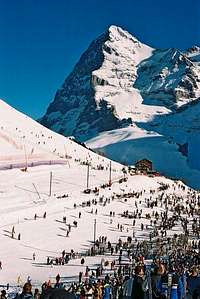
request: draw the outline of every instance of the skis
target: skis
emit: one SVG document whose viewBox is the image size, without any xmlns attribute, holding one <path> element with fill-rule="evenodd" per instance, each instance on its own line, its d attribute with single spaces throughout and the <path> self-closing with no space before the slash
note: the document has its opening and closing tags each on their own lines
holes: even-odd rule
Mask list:
<svg viewBox="0 0 200 299">
<path fill-rule="evenodd" d="M 170 299 L 171 298 L 171 294 L 172 280 L 172 276 L 174 275 L 169 273 L 168 276 L 168 283 L 167 287 L 168 285 L 167 292 L 167 299 Z"/>
<path fill-rule="evenodd" d="M 151 269 L 148 269 L 146 273 L 148 286 L 148 295 L 149 293 L 148 298 L 148 299 L 152 299 L 152 290 L 151 275 Z"/>
<path fill-rule="evenodd" d="M 184 269 L 183 276 L 183 284 L 184 290 L 184 294 L 183 298 L 186 298 L 186 283 L 187 285 L 186 280 L 186 272 Z"/>
</svg>

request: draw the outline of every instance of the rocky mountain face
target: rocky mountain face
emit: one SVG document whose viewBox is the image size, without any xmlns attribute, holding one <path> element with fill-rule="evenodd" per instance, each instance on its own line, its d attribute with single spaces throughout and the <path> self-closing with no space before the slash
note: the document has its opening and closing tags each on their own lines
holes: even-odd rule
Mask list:
<svg viewBox="0 0 200 299">
<path fill-rule="evenodd" d="M 160 104 L 165 105 L 171 109 L 175 109 L 196 99 L 200 94 L 199 90 L 200 88 L 200 67 L 192 61 L 187 56 L 176 49 L 169 49 L 167 50 L 155 50 L 152 56 L 148 59 L 140 63 L 137 74 L 138 74 L 137 79 L 135 83 L 135 87 L 139 89 L 143 98 L 147 97 L 150 99 L 157 99 Z"/>
<path fill-rule="evenodd" d="M 66 136 L 75 136 L 78 140 L 86 142 L 92 148 L 102 151 L 110 157 L 129 164 L 135 163 L 137 159 L 146 157 L 154 161 L 156 169 L 168 175 L 186 179 L 193 176 L 192 169 L 196 171 L 194 175 L 195 187 L 200 175 L 200 164 L 196 153 L 200 151 L 200 120 L 199 116 L 200 106 L 200 48 L 196 45 L 184 52 L 174 48 L 166 49 L 154 49 L 142 43 L 122 28 L 115 26 L 111 26 L 103 34 L 93 41 L 84 53 L 57 93 L 53 101 L 49 106 L 46 113 L 41 119 L 41 123 L 49 128 Z M 167 151 L 172 154 L 171 159 L 180 162 L 178 171 L 172 164 L 159 163 Z"/>
<path fill-rule="evenodd" d="M 110 130 L 124 126 L 131 123 L 131 119 L 120 118 L 116 113 L 115 105 L 110 103 L 107 98 L 117 94 L 123 91 L 127 91 L 132 88 L 134 82 L 137 77 L 137 70 L 136 65 L 142 60 L 150 56 L 153 49 L 141 43 L 127 32 L 116 26 L 111 26 L 108 30 L 95 40 L 91 44 L 87 50 L 83 54 L 71 73 L 67 78 L 62 86 L 57 92 L 54 100 L 49 106 L 45 115 L 41 120 L 42 124 L 54 130 L 67 136 L 73 135 L 80 140 L 85 140 L 89 137 L 94 135 L 101 131 Z"/>
</svg>

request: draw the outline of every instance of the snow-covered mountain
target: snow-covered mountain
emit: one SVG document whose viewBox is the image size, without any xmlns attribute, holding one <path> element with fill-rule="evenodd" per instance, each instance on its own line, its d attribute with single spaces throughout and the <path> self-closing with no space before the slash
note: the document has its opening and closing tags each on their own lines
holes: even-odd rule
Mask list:
<svg viewBox="0 0 200 299">
<path fill-rule="evenodd" d="M 196 99 L 200 94 L 200 66 L 193 62 L 189 59 L 189 54 L 187 58 L 187 56 L 176 49 L 170 49 L 166 50 L 155 50 L 153 54 L 149 59 L 145 60 L 139 64 L 137 72 L 138 76 L 134 86 L 139 89 L 144 99 L 147 97 L 148 99 L 157 100 L 160 104 L 168 107 L 172 109 L 182 106 Z"/>
<path fill-rule="evenodd" d="M 197 45 L 183 52 L 177 49 L 154 49 L 142 43 L 120 27 L 111 26 L 102 35 L 92 42 L 88 49 L 84 52 L 79 61 L 56 94 L 55 98 L 48 108 L 46 114 L 41 118 L 41 123 L 55 131 L 67 136 L 73 135 L 79 140 L 87 142 L 88 146 L 103 152 L 110 157 L 122 162 L 133 164 L 138 159 L 145 157 L 152 159 L 155 168 L 160 171 L 170 176 L 182 178 L 195 187 L 200 187 L 200 167 L 197 154 L 200 150 L 200 128 L 198 112 L 200 108 L 200 50 Z"/>
<path fill-rule="evenodd" d="M 131 122 L 131 119 L 126 119 L 126 115 L 118 115 L 115 100 L 112 104 L 112 98 L 118 96 L 123 92 L 129 92 L 132 88 L 133 83 L 137 76 L 137 70 L 136 65 L 141 61 L 151 55 L 153 49 L 141 43 L 127 32 L 116 26 L 111 26 L 108 30 L 95 40 L 91 44 L 87 50 L 83 54 L 72 72 L 67 78 L 62 86 L 57 92 L 54 100 L 47 109 L 47 112 L 41 121 L 42 124 L 54 130 L 67 136 L 73 135 L 79 139 L 84 140 L 93 135 L 102 131 L 114 129 L 125 125 Z"/>
</svg>

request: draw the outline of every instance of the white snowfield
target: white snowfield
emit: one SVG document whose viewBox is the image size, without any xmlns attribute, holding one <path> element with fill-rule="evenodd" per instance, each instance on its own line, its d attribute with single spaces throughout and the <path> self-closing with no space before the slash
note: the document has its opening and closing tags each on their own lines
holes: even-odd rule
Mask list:
<svg viewBox="0 0 200 299">
<path fill-rule="evenodd" d="M 46 264 L 47 257 L 53 258 L 60 257 L 64 248 L 68 253 L 72 249 L 76 252 L 82 253 L 91 247 L 93 240 L 95 218 L 97 222 L 96 238 L 105 234 L 111 242 L 115 242 L 120 238 L 125 239 L 132 234 L 134 228 L 137 238 L 147 238 L 150 230 L 141 231 L 141 222 L 150 226 L 150 220 L 144 218 L 145 213 L 152 213 L 152 210 L 146 207 L 145 201 L 150 195 L 150 190 L 156 190 L 155 195 L 162 194 L 158 190 L 162 183 L 169 184 L 169 188 L 164 194 L 172 197 L 174 193 L 186 199 L 191 195 L 189 190 L 186 186 L 185 191 L 174 187 L 178 184 L 163 177 L 149 177 L 141 175 L 127 176 L 127 182 L 119 183 L 119 178 L 123 177 L 122 170 L 123 166 L 115 162 L 111 162 L 112 186 L 105 189 L 99 188 L 99 195 L 82 193 L 86 188 L 87 166 L 83 163 L 90 162 L 89 188 L 93 189 L 108 182 L 110 161 L 107 159 L 92 152 L 69 139 L 52 132 L 9 106 L 0 100 L 0 164 L 33 159 L 37 162 L 51 159 L 67 161 L 65 165 L 42 165 L 28 168 L 26 172 L 21 169 L 0 170 L 0 260 L 2 264 L 2 270 L 0 270 L 0 285 L 8 283 L 12 285 L 18 285 L 26 281 L 28 275 L 31 275 L 33 285 L 39 285 L 46 280 L 50 279 L 55 282 L 55 276 L 59 273 L 63 282 L 76 278 L 80 270 L 84 271 L 86 265 L 94 266 L 101 258 L 86 258 L 86 264 L 81 266 L 80 259 L 72 260 L 69 264 L 61 266 L 51 266 Z M 139 209 L 143 208 L 143 218 L 135 220 L 137 225 L 133 228 L 131 219 L 121 217 L 121 213 L 126 210 L 132 213 L 135 209 L 135 199 L 127 197 L 127 200 L 115 198 L 105 205 L 99 202 L 99 198 L 103 196 L 103 201 L 113 195 L 133 192 L 142 191 L 141 197 L 137 200 Z M 82 202 L 97 199 L 97 204 L 89 207 L 82 207 Z M 115 216 L 110 224 L 110 211 L 115 211 Z M 72 225 L 72 229 L 67 238 L 68 223 Z M 176 226 L 171 233 L 180 232 L 180 226 Z M 124 228 L 122 232 L 117 228 L 118 223 L 122 224 Z M 52 185 L 50 197 L 50 175 L 52 171 Z M 14 238 L 11 238 L 13 226 L 15 231 Z M 63 223 L 63 216 L 66 216 L 67 224 Z M 78 224 L 77 228 L 72 224 L 75 220 Z M 35 261 L 31 260 L 34 252 L 36 257 Z M 154 209 L 160 211 L 164 208 L 159 207 Z M 97 215 L 91 212 L 97 209 Z M 46 218 L 42 217 L 46 211 Z M 20 233 L 21 239 L 17 240 Z M 82 212 L 79 220 L 79 212 Z"/>
<path fill-rule="evenodd" d="M 50 161 L 58 160 L 58 163 L 66 157 L 81 158 L 89 161 L 93 157 L 99 157 L 95 160 L 99 163 L 103 160 L 108 162 L 109 160 L 98 156 L 94 153 L 90 151 L 86 151 L 83 147 L 78 145 L 70 139 L 49 130 L 27 116 L 17 111 L 0 99 L 0 166 L 5 163 L 10 164 L 16 162 L 16 161 L 25 163 L 25 162 L 45 160 Z"/>
<path fill-rule="evenodd" d="M 194 168 L 199 167 L 199 163 L 195 159 L 200 142 L 198 137 L 191 141 L 192 146 L 188 156 L 192 160 L 189 164 L 187 158 L 179 152 L 178 144 L 175 143 L 173 137 L 169 141 L 164 135 L 143 129 L 134 124 L 128 127 L 105 132 L 101 133 L 96 137 L 86 142 L 87 146 L 106 155 L 107 156 L 115 160 L 119 160 L 130 165 L 134 165 L 136 161 L 145 158 L 153 161 L 153 168 L 161 173 L 171 178 L 180 179 L 193 188 L 200 189 L 200 171 Z M 163 124 L 163 130 L 166 128 Z M 193 163 L 192 167 L 189 166 Z"/>
</svg>

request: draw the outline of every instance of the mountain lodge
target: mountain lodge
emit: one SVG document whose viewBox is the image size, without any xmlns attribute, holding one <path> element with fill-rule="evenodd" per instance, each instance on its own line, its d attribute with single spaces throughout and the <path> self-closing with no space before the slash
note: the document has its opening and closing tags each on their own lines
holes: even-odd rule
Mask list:
<svg viewBox="0 0 200 299">
<path fill-rule="evenodd" d="M 147 172 L 152 171 L 152 161 L 151 161 L 147 159 L 141 159 L 143 160 L 139 160 L 135 163 L 135 167 L 137 171 L 143 172 Z"/>
</svg>

